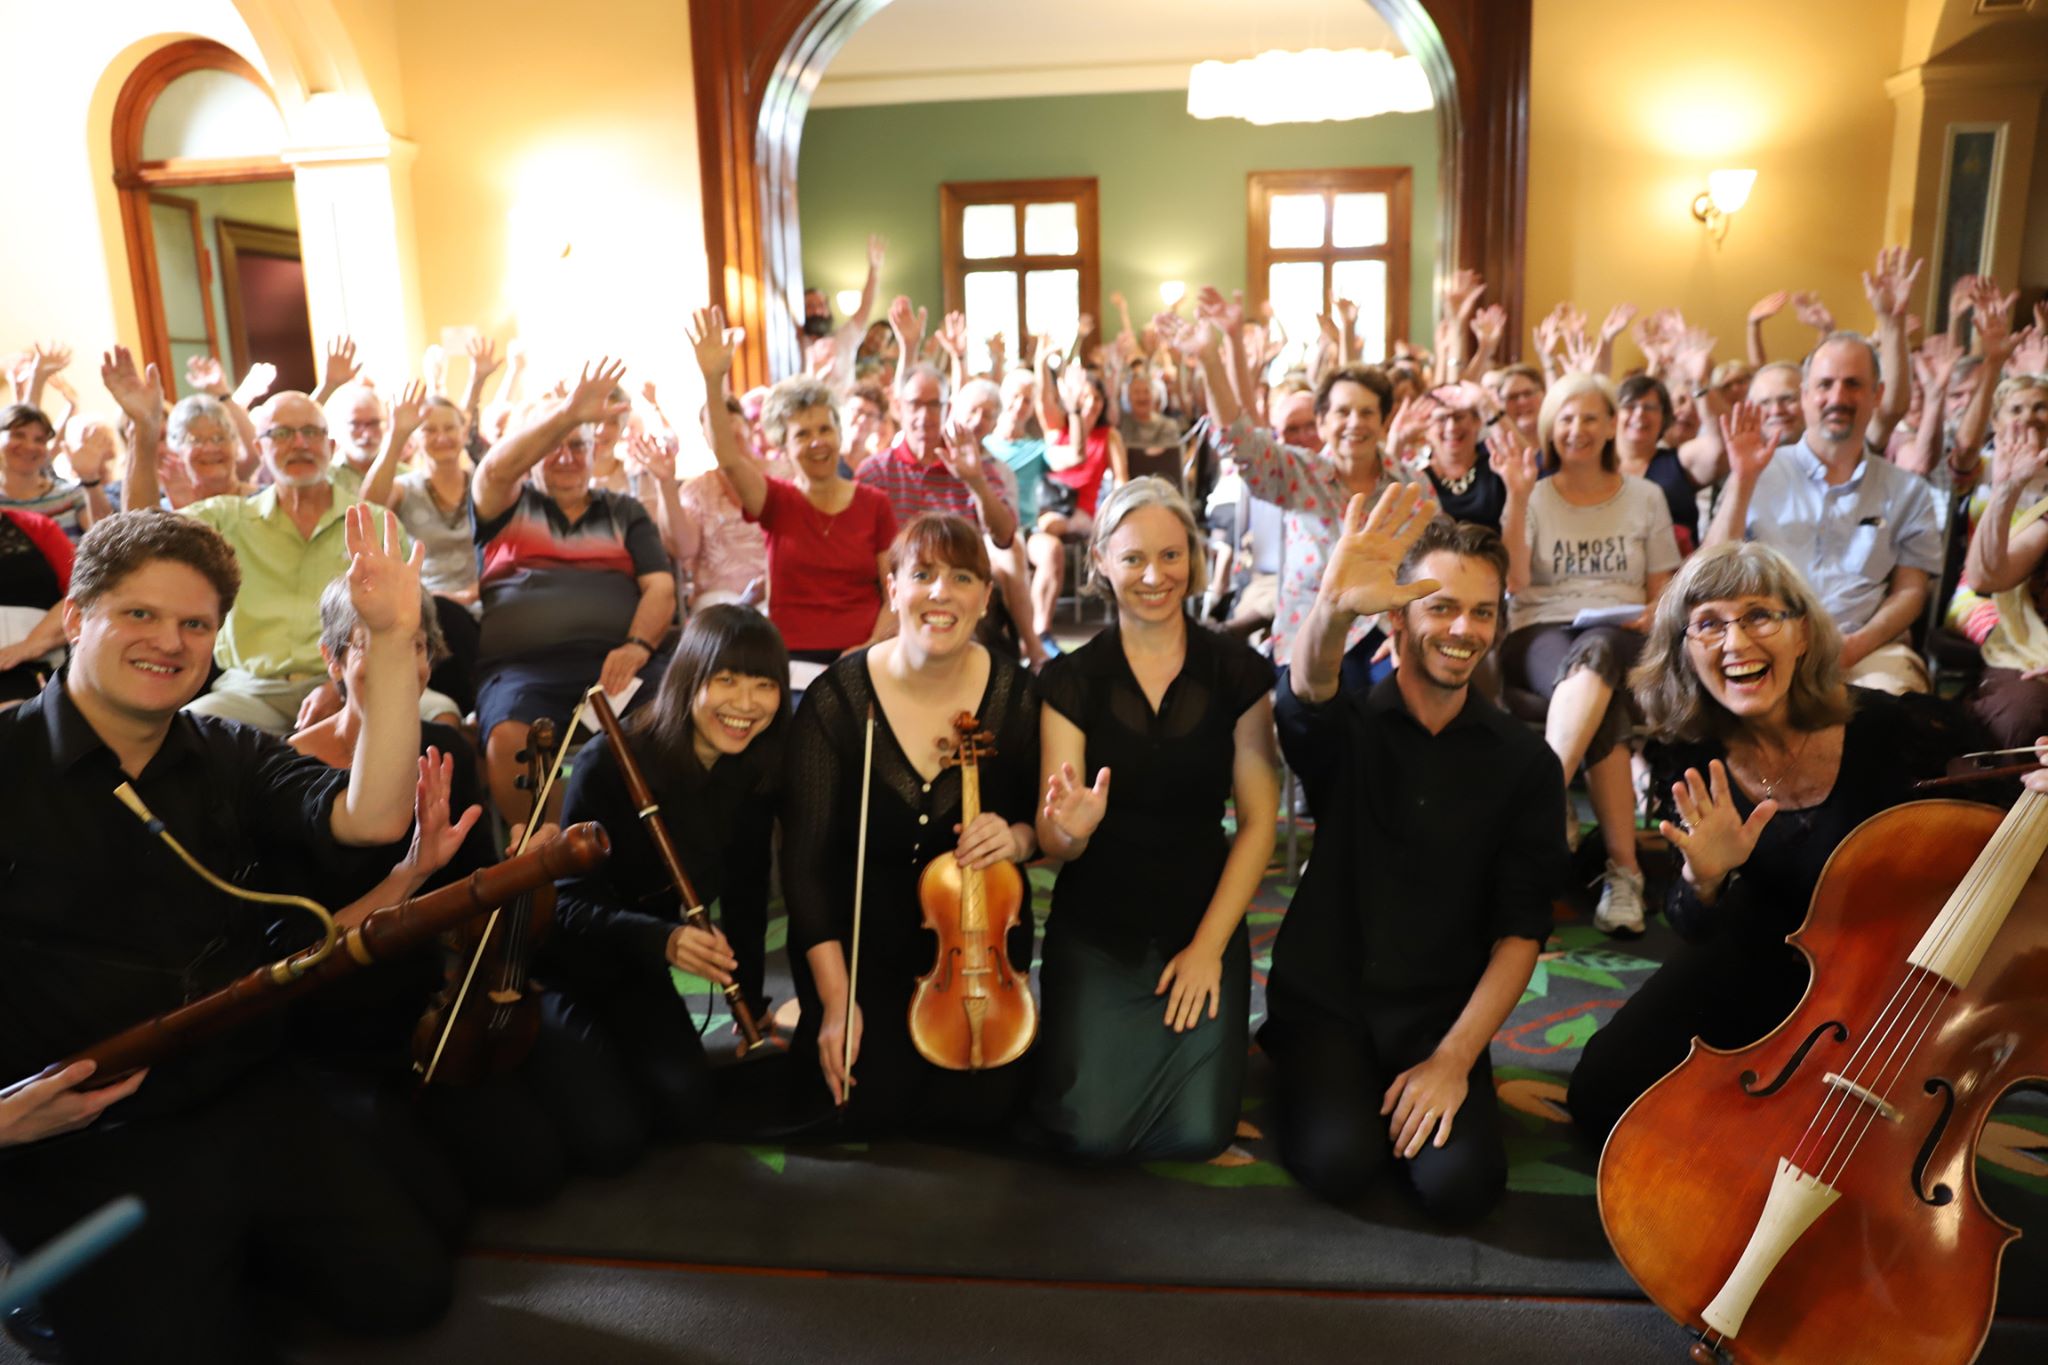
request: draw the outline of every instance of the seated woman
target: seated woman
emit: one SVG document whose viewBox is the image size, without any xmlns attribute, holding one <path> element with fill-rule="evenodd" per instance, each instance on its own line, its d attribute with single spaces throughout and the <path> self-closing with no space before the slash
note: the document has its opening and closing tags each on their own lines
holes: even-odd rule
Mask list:
<svg viewBox="0 0 2048 1365">
<path fill-rule="evenodd" d="M 1599 1145 L 1634 1099 L 1683 1060 L 1694 1037 L 1724 1050 L 1753 1044 L 1788 1016 L 1807 988 L 1807 959 L 1784 940 L 1803 920 L 1822 869 L 1843 837 L 1873 814 L 1914 798 L 1913 783 L 1943 773 L 1948 759 L 1972 748 L 1973 729 L 1938 700 L 1848 688 L 1842 683 L 1839 631 L 1796 570 L 1777 552 L 1754 542 L 1720 545 L 1692 557 L 1661 600 L 1632 684 L 1656 739 L 1646 752 L 1653 776 L 1652 794 L 1667 817 L 1659 827 L 1683 857 L 1682 875 L 1673 881 L 1665 912 L 1686 943 L 1587 1044 L 1571 1082 L 1567 1103 L 1584 1137 Z"/>
<path fill-rule="evenodd" d="M 1207 1158 L 1221 1151 L 1235 1134 L 1248 1042 L 1250 951 L 1243 919 L 1273 849 L 1279 802 L 1269 663 L 1239 639 L 1189 625 L 1185 601 L 1203 586 L 1204 542 L 1185 500 L 1163 479 L 1143 476 L 1117 488 L 1098 510 L 1090 573 L 1114 593 L 1117 620 L 1085 646 L 1048 664 L 1041 678 L 1041 769 L 1046 786 L 1036 831 L 1047 856 L 1062 860 L 1045 942 L 1041 983 L 1043 1010 L 1034 1108 L 1037 1124 L 1056 1149 L 1087 1159 Z M 1227 838 L 1220 821 L 1234 797 L 1238 832 Z"/>
<path fill-rule="evenodd" d="M 906 1022 L 916 980 L 935 966 L 935 939 L 923 929 L 917 882 L 927 862 L 949 851 L 969 870 L 1032 858 L 1039 763 L 1038 708 L 1028 673 L 973 641 L 975 628 L 991 597 L 990 573 L 981 529 L 958 517 L 929 514 L 914 518 L 897 538 L 888 582 L 894 637 L 837 661 L 807 690 L 791 729 L 781 874 L 790 916 L 789 948 L 802 1012 L 790 1050 L 799 1059 L 817 1055 L 825 1089 L 849 1105 L 852 1124 L 865 1131 L 999 1131 L 1018 1113 L 1024 1098 L 1024 1065 L 958 1072 L 937 1068 L 914 1049 Z M 960 770 L 942 761 L 963 710 L 995 735 L 993 755 L 979 763 L 980 815 L 962 829 L 963 791 Z M 866 842 L 859 978 L 853 991 L 851 1075 L 844 1064 L 856 861 Z M 1006 946 L 1012 970 L 1028 976 L 1033 928 L 1027 913 Z M 868 717 L 874 721 L 868 826 L 861 826 Z M 806 1070 L 800 1105 L 813 1110 L 821 1093 Z"/>
<path fill-rule="evenodd" d="M 22 702 L 40 691 L 51 666 L 46 657 L 65 648 L 63 602 L 69 590 L 74 553 L 71 542 L 52 519 L 33 513 L 0 508 L 0 707 Z"/>
<path fill-rule="evenodd" d="M 654 700 L 622 727 L 689 880 L 706 907 L 716 900 L 723 928 L 707 932 L 682 924 L 680 900 L 607 742 L 595 742 L 578 755 L 563 807 L 563 824 L 596 820 L 611 834 L 612 855 L 603 868 L 559 884 L 556 938 L 549 951 L 550 967 L 573 997 L 586 1003 L 581 1041 L 595 1051 L 616 1054 L 631 1082 L 635 1110 L 650 1117 L 652 1132 L 669 1140 L 699 1133 L 712 1111 L 709 1063 L 688 1004 L 676 989 L 670 967 L 723 985 L 737 980 L 757 1018 L 763 1018 L 762 982 L 771 843 L 780 783 L 788 661 L 780 636 L 766 617 L 729 603 L 705 608 L 685 628 Z"/>
<path fill-rule="evenodd" d="M 1428 457 L 1423 469 L 1432 484 L 1441 513 L 1454 521 L 1483 525 L 1498 533 L 1507 496 L 1506 484 L 1490 466 L 1490 452 L 1480 441 L 1486 426 L 1485 393 L 1477 383 L 1466 382 L 1441 385 L 1419 400 L 1428 405 L 1427 426 Z"/>
<path fill-rule="evenodd" d="M 215 496 L 249 494 L 258 490 L 238 476 L 237 462 L 240 446 L 232 414 L 224 402 L 207 394 L 192 394 L 179 401 L 171 410 L 165 424 L 164 444 L 184 477 L 174 488 L 169 478 L 163 480 L 174 508 Z"/>
<path fill-rule="evenodd" d="M 1559 759 L 1567 784 L 1582 765 L 1607 854 L 1606 879 L 1594 920 L 1602 930 L 1640 932 L 1643 926 L 1642 880 L 1635 847 L 1635 793 L 1625 735 L 1630 720 L 1624 681 L 1642 646 L 1643 633 L 1680 557 L 1664 495 L 1653 484 L 1621 473 L 1614 442 L 1616 414 L 1613 390 L 1604 377 L 1576 373 L 1551 388 L 1539 417 L 1543 462 L 1553 473 L 1541 478 L 1536 450 L 1520 442 L 1512 428 L 1496 427 L 1495 466 L 1509 486 L 1502 533 L 1510 556 L 1511 631 L 1502 644 L 1502 674 L 1508 686 L 1536 694 L 1547 704 L 1546 739 Z M 1626 619 L 1579 626 L 1574 621 L 1587 610 L 1626 615 Z"/>
<path fill-rule="evenodd" d="M 889 572 L 889 549 L 898 529 L 886 495 L 879 489 L 855 483 L 842 472 L 838 419 L 829 389 L 817 380 L 799 377 L 783 381 L 768 393 L 761 412 L 767 436 L 796 470 L 794 483 L 768 476 L 761 461 L 742 448 L 730 423 L 712 422 L 710 436 L 719 466 L 747 517 L 766 531 L 769 611 L 793 659 L 824 664 L 887 634 L 895 618 L 884 609 L 881 582 Z M 721 393 L 730 370 L 735 337 L 728 337 L 721 309 L 697 310 L 688 333 L 709 393 Z"/>
<path fill-rule="evenodd" d="M 97 518 L 111 514 L 102 482 L 96 477 L 89 486 L 80 481 L 59 481 L 52 468 L 52 446 L 56 433 L 55 425 L 39 408 L 17 402 L 0 409 L 0 508 L 36 513 L 54 520 L 74 544 Z"/>
<path fill-rule="evenodd" d="M 1702 448 L 1702 442 L 1691 442 L 1685 453 L 1664 442 L 1675 421 L 1671 395 L 1661 381 L 1643 373 L 1623 379 L 1617 390 L 1618 421 L 1614 444 L 1622 474 L 1654 483 L 1665 497 L 1682 557 L 1691 553 L 1700 542 L 1698 489 L 1720 476 L 1710 451 L 1703 464 L 1687 465 L 1682 455 Z"/>
<path fill-rule="evenodd" d="M 431 593 L 445 653 L 436 664 L 429 686 L 451 697 L 464 715 L 476 706 L 475 669 L 481 637 L 477 617 L 480 599 L 476 547 L 470 528 L 470 474 L 464 458 L 469 443 L 468 422 L 461 408 L 444 396 L 425 398 L 423 407 L 403 401 L 393 406 L 391 441 L 402 447 L 416 426 L 425 458 L 421 467 L 397 476 L 386 501 L 414 541 L 423 547 L 422 582 Z"/>
<path fill-rule="evenodd" d="M 1533 365 L 1519 363 L 1506 367 L 1498 372 L 1496 395 L 1501 412 L 1496 421 L 1510 421 L 1532 445 L 1539 443 L 1538 421 L 1545 388 L 1541 370 Z"/>
<path fill-rule="evenodd" d="M 2048 565 L 2048 521 L 2026 516 L 2041 497 L 2048 468 L 2048 375 L 2008 375 L 1995 392 L 1994 480 L 1969 545 L 1964 592 L 1972 591 L 1988 601 L 1980 614 L 1991 619 L 1980 639 L 1986 666 L 1970 700 L 1971 709 L 1999 748 L 2026 745 L 2048 730 L 2048 682 L 2042 679 L 2048 664 L 2048 621 L 2042 616 L 2044 565 Z"/>
<path fill-rule="evenodd" d="M 594 682 L 615 694 L 638 677 L 643 684 L 657 684 L 667 660 L 661 646 L 677 614 L 674 576 L 653 522 L 637 501 L 591 485 L 590 426 L 619 408 L 613 394 L 624 366 L 605 361 L 586 368 L 566 398 L 532 405 L 514 430 L 485 456 L 472 479 L 472 536 L 481 553 L 482 628 L 478 654 L 477 721 L 486 749 L 490 788 L 496 808 L 508 821 L 525 819 L 531 799 L 515 785 L 528 728 L 540 716 L 564 723 Z"/>
</svg>

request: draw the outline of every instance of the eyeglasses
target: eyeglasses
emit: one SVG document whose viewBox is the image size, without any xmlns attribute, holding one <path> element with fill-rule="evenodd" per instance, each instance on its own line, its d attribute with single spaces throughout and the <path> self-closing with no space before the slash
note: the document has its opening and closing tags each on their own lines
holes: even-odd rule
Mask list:
<svg viewBox="0 0 2048 1365">
<path fill-rule="evenodd" d="M 271 428 L 261 433 L 263 439 L 274 444 L 289 444 L 296 438 L 302 438 L 308 442 L 316 442 L 327 437 L 328 431 L 325 426 L 312 425 L 294 427 L 280 426 Z"/>
<path fill-rule="evenodd" d="M 1739 625 L 1747 638 L 1755 641 L 1777 634 L 1783 623 L 1799 614 L 1789 610 L 1751 608 L 1732 621 L 1706 615 L 1688 623 L 1684 631 L 1691 639 L 1708 646 L 1720 644 L 1731 626 Z"/>
</svg>

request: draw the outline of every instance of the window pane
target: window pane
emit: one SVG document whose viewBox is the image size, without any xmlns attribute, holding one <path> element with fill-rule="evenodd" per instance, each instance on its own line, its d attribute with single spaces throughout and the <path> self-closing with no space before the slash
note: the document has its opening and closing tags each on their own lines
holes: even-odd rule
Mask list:
<svg viewBox="0 0 2048 1365">
<path fill-rule="evenodd" d="M 987 366 L 986 341 L 992 333 L 1000 332 L 1005 336 L 1010 356 L 1019 355 L 1018 341 L 1016 277 L 1013 271 L 968 272 L 964 277 L 963 288 L 969 339 L 969 363 L 972 368 L 981 369 Z"/>
<path fill-rule="evenodd" d="M 1334 298 L 1349 299 L 1357 305 L 1359 314 L 1358 324 L 1361 337 L 1359 356 L 1368 363 L 1384 359 L 1388 350 L 1387 323 L 1388 312 L 1387 285 L 1387 264 L 1383 261 L 1339 261 L 1332 266 L 1332 293 Z"/>
<path fill-rule="evenodd" d="M 1375 193 L 1356 193 L 1335 195 L 1332 231 L 1332 245 L 1339 247 L 1378 246 L 1386 243 L 1388 228 L 1388 200 L 1386 195 Z"/>
<path fill-rule="evenodd" d="M 1274 248 L 1315 248 L 1324 245 L 1325 207 L 1321 194 L 1273 195 L 1269 201 L 1269 245 Z"/>
<path fill-rule="evenodd" d="M 1324 311 L 1324 276 L 1322 263 L 1310 261 L 1272 264 L 1269 268 L 1268 297 L 1280 324 L 1290 338 L 1312 338 L 1317 332 L 1316 315 Z"/>
<path fill-rule="evenodd" d="M 1078 321 L 1080 309 L 1079 270 L 1034 270 L 1026 273 L 1025 288 L 1027 323 L 1032 333 L 1049 333 L 1063 340 L 1071 334 Z"/>
<path fill-rule="evenodd" d="M 1079 252 L 1077 206 L 1072 202 L 1026 204 L 1024 212 L 1025 255 L 1073 255 Z"/>
<path fill-rule="evenodd" d="M 970 259 L 1000 258 L 1016 254 L 1016 243 L 1014 207 L 1008 204 L 966 205 L 962 219 L 962 238 L 964 255 Z"/>
</svg>

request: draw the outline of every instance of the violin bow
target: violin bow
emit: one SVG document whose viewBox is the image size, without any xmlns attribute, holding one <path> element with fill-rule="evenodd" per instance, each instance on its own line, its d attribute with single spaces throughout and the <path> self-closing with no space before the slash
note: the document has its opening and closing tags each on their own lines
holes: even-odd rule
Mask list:
<svg viewBox="0 0 2048 1365">
<path fill-rule="evenodd" d="M 854 1043 L 853 1027 L 860 957 L 861 926 L 864 901 L 864 878 L 867 849 L 875 726 L 875 708 L 872 699 L 867 707 L 860 809 L 860 831 L 857 844 L 855 889 L 847 993 L 842 1042 L 842 1083 L 839 1107 L 843 1112 L 850 1099 L 851 1073 Z"/>
<path fill-rule="evenodd" d="M 421 1078 L 421 1084 L 431 1084 L 454 1027 L 503 909 L 500 905 L 492 910 L 455 996 L 446 1013 L 441 1034 Z M 554 762 L 536 794 L 532 809 L 522 831 L 518 847 L 508 856 L 517 856 L 524 853 L 539 827 L 544 824 L 547 801 L 560 772 L 582 715 L 581 706 L 570 715 L 558 740 Z"/>
</svg>

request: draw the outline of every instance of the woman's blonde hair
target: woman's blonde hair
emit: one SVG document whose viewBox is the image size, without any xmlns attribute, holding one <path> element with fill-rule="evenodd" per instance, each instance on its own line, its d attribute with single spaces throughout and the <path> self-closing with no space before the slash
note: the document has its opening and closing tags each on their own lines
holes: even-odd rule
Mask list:
<svg viewBox="0 0 2048 1365">
<path fill-rule="evenodd" d="M 1739 723 L 1704 687 L 1686 647 L 1690 612 L 1703 603 L 1751 597 L 1774 598 L 1807 626 L 1807 648 L 1797 661 L 1788 698 L 1792 725 L 1808 732 L 1846 722 L 1852 710 L 1841 670 L 1842 634 L 1799 571 L 1777 551 L 1760 543 L 1740 541 L 1699 551 L 1688 560 L 1660 598 L 1640 660 L 1629 678 L 1650 730 L 1662 738 L 1690 742 L 1726 737 Z"/>
<path fill-rule="evenodd" d="M 1174 485 L 1159 477 L 1145 475 L 1118 486 L 1097 508 L 1086 577 L 1085 589 L 1108 597 L 1113 593 L 1100 565 L 1109 541 L 1123 521 L 1140 508 L 1160 506 L 1178 518 L 1186 531 L 1190 564 L 1188 595 L 1193 596 L 1205 591 L 1208 571 L 1206 540 L 1184 496 Z"/>
</svg>

